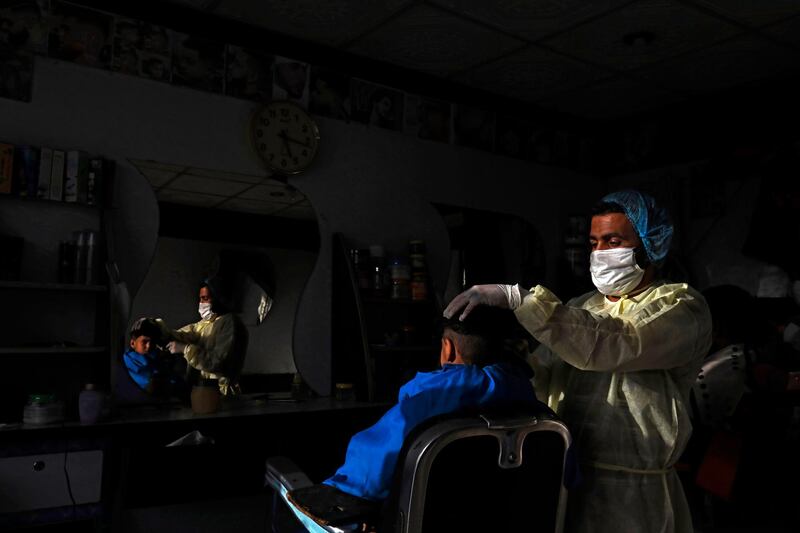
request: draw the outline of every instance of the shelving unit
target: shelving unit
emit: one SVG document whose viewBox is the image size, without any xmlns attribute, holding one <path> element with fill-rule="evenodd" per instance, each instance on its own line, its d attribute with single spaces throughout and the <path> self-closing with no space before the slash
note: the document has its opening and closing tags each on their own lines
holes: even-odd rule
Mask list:
<svg viewBox="0 0 800 533">
<path fill-rule="evenodd" d="M 0 227 L 4 235 L 21 238 L 23 242 L 19 280 L 0 280 L 0 297 L 5 301 L 0 311 L 0 321 L 4 326 L 0 358 L 6 366 L 0 381 L 6 400 L 0 408 L 0 422 L 21 420 L 22 408 L 28 395 L 34 393 L 54 393 L 65 401 L 68 419 L 77 416 L 77 396 L 85 383 L 94 383 L 106 388 L 110 380 L 109 326 L 112 312 L 109 287 L 104 283 L 86 284 L 57 282 L 59 242 L 72 238 L 75 231 L 91 230 L 97 233 L 98 268 L 104 263 L 102 245 L 105 241 L 105 208 L 99 206 L 1 195 Z"/>
<path fill-rule="evenodd" d="M 440 312 L 434 300 L 393 299 L 365 294 L 359 289 L 356 273 L 350 259 L 348 246 L 342 234 L 334 234 L 333 289 L 333 382 L 354 382 L 358 398 L 373 401 L 394 401 L 400 387 L 417 372 L 435 370 L 439 364 L 439 342 L 435 335 L 435 325 Z"/>
<path fill-rule="evenodd" d="M 31 354 L 29 355 L 42 354 L 81 354 L 104 353 L 109 349 L 105 346 L 82 346 L 80 347 L 0 347 L 0 355 L 10 355 L 8 354 L 20 355 Z"/>
<path fill-rule="evenodd" d="M 8 281 L 0 280 L 0 289 L 40 290 L 65 291 L 100 292 L 106 292 L 109 288 L 104 285 L 67 284 L 63 283 L 40 282 L 20 281 Z"/>
</svg>

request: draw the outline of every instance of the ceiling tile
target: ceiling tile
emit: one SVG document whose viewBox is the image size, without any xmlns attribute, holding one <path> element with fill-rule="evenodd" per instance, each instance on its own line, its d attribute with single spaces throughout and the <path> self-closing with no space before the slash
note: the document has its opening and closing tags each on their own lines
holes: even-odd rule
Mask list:
<svg viewBox="0 0 800 533">
<path fill-rule="evenodd" d="M 229 181 L 240 182 L 252 184 L 260 183 L 266 179 L 264 175 L 255 175 L 236 173 L 218 170 L 196 168 L 192 167 L 187 170 L 187 173 L 196 176 L 212 178 Z"/>
<path fill-rule="evenodd" d="M 178 191 L 166 189 L 162 189 L 156 192 L 158 201 L 201 207 L 213 207 L 220 203 L 225 198 L 218 196 L 198 193 L 187 191 Z"/>
<path fill-rule="evenodd" d="M 522 41 L 434 8 L 422 5 L 410 9 L 373 32 L 358 40 L 349 50 L 355 53 L 418 70 L 440 75 L 458 71 L 506 53 L 522 45 Z"/>
<path fill-rule="evenodd" d="M 502 0 L 490 2 L 483 0 L 433 0 L 434 3 L 459 12 L 527 40 L 532 41 L 571 27 L 584 20 L 615 8 L 630 0 Z"/>
<path fill-rule="evenodd" d="M 692 54 L 673 59 L 648 69 L 637 72 L 636 75 L 657 83 L 662 86 L 692 93 L 702 93 L 723 89 L 780 73 L 797 67 L 797 58 L 789 51 L 764 39 L 753 37 L 732 39 Z"/>
<path fill-rule="evenodd" d="M 587 65 L 541 48 L 531 45 L 526 49 L 477 68 L 457 75 L 453 78 L 470 85 L 525 101 L 534 101 L 543 97 L 574 88 L 610 75 L 609 71 Z"/>
<path fill-rule="evenodd" d="M 796 0 L 693 0 L 696 4 L 705 6 L 719 13 L 737 20 L 747 25 L 758 26 L 796 15 L 800 14 L 800 2 Z"/>
<path fill-rule="evenodd" d="M 672 0 L 643 0 L 629 5 L 608 15 L 598 18 L 565 33 L 543 42 L 549 46 L 568 55 L 624 71 L 677 55 L 686 51 L 722 40 L 742 31 L 733 25 Z"/>
<path fill-rule="evenodd" d="M 243 192 L 237 197 L 240 198 L 254 200 L 267 201 L 282 204 L 292 204 L 298 202 L 304 198 L 302 194 L 284 185 L 275 183 L 277 184 L 270 184 L 258 185 Z"/>
<path fill-rule="evenodd" d="M 225 201 L 216 207 L 220 209 L 254 214 L 269 215 L 286 207 L 286 205 L 272 202 L 266 202 L 239 198 L 237 197 Z"/>
<path fill-rule="evenodd" d="M 664 90 L 648 86 L 638 81 L 624 78 L 602 81 L 591 87 L 574 91 L 565 95 L 541 101 L 538 104 L 546 108 L 592 119 L 605 119 L 618 118 L 668 105 L 680 101 L 682 97 Z"/>
<path fill-rule="evenodd" d="M 206 178 L 188 175 L 182 175 L 168 185 L 169 190 L 189 191 L 207 194 L 213 194 L 223 196 L 235 196 L 250 186 L 245 183 L 216 179 Z"/>
<path fill-rule="evenodd" d="M 313 208 L 305 206 L 291 206 L 272 214 L 275 216 L 305 220 L 316 220 L 317 216 Z"/>
<path fill-rule="evenodd" d="M 176 172 L 176 173 L 184 171 L 187 167 L 181 165 L 169 164 L 151 160 L 129 159 L 132 164 L 138 168 L 145 168 L 158 169 L 172 171 Z"/>
<path fill-rule="evenodd" d="M 172 170 L 164 170 L 155 168 L 143 167 L 139 167 L 138 169 L 148 180 L 152 187 L 156 188 L 160 188 L 178 175 L 178 173 Z"/>
<path fill-rule="evenodd" d="M 329 45 L 337 45 L 347 42 L 385 20 L 410 2 L 410 0 L 384 0 L 377 2 L 370 0 L 338 0 L 334 2 L 320 2 L 316 0 L 294 0 L 290 2 L 282 0 L 227 0 L 218 4 L 213 10 L 215 14 L 238 19 L 268 28 L 274 31 Z"/>
<path fill-rule="evenodd" d="M 796 45 L 800 45 L 800 16 L 798 16 L 767 27 L 762 29 L 764 32 L 773 37 L 782 41 Z"/>
</svg>

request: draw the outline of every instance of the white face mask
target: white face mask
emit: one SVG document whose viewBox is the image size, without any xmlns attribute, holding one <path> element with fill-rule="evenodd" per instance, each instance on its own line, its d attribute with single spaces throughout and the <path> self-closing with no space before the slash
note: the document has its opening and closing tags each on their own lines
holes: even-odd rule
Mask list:
<svg viewBox="0 0 800 533">
<path fill-rule="evenodd" d="M 198 311 L 202 319 L 206 319 L 210 318 L 213 314 L 210 303 L 199 303 Z"/>
<path fill-rule="evenodd" d="M 644 275 L 644 270 L 640 268 L 636 262 L 634 248 L 612 248 L 610 249 L 593 251 L 590 256 L 590 270 L 593 283 L 602 294 L 609 296 L 621 296 L 627 294 L 638 286 Z"/>
</svg>

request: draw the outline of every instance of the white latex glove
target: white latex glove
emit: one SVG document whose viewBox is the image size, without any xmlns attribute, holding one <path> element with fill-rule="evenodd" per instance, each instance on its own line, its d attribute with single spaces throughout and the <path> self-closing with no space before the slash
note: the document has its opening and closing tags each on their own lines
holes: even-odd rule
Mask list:
<svg viewBox="0 0 800 533">
<path fill-rule="evenodd" d="M 167 348 L 171 354 L 183 354 L 187 344 L 176 341 L 171 341 L 167 344 Z"/>
<path fill-rule="evenodd" d="M 476 285 L 456 296 L 446 308 L 443 314 L 448 320 L 457 313 L 461 311 L 459 318 L 462 322 L 477 305 L 487 305 L 507 309 L 516 309 L 521 303 L 523 296 L 518 285 L 487 284 L 485 285 Z"/>
</svg>

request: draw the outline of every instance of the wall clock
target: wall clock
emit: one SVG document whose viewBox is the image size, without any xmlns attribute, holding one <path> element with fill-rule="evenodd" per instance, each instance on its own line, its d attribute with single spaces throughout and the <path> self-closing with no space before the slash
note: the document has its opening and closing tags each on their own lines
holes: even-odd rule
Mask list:
<svg viewBox="0 0 800 533">
<path fill-rule="evenodd" d="M 291 175 L 300 173 L 307 169 L 315 158 L 319 143 L 319 129 L 312 117 L 298 105 L 289 101 L 274 101 L 257 108 L 253 116 L 250 133 L 253 146 L 260 157 L 271 170 L 280 174 Z"/>
</svg>

